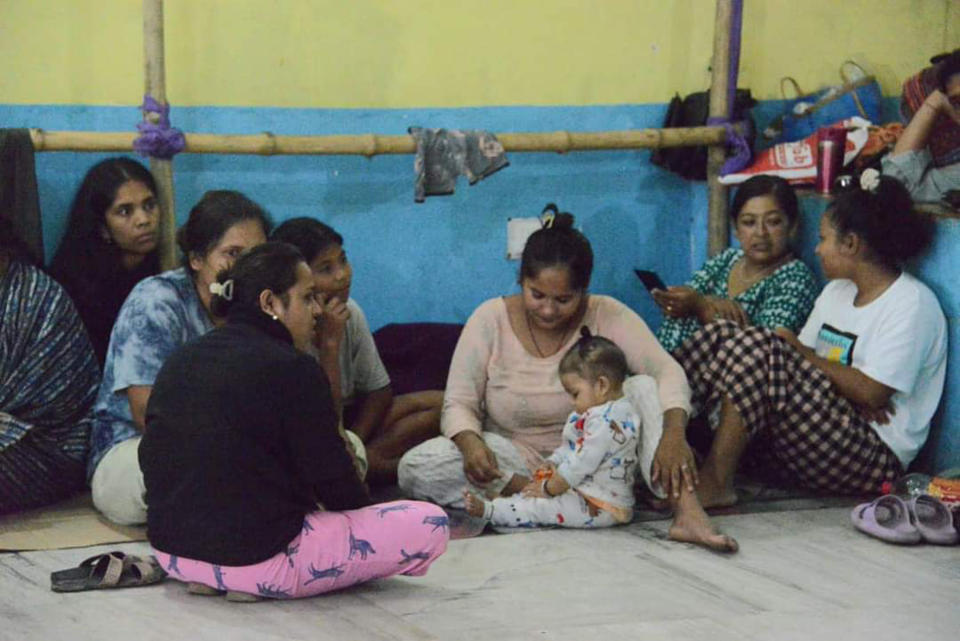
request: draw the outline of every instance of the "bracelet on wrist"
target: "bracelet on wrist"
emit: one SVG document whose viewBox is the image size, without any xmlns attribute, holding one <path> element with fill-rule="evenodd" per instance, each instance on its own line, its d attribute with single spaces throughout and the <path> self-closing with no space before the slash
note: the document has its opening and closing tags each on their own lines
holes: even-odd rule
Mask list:
<svg viewBox="0 0 960 641">
<path fill-rule="evenodd" d="M 544 495 L 550 498 L 556 497 L 550 492 L 548 488 L 548 483 L 550 479 L 545 477 L 542 484 L 542 490 Z"/>
</svg>

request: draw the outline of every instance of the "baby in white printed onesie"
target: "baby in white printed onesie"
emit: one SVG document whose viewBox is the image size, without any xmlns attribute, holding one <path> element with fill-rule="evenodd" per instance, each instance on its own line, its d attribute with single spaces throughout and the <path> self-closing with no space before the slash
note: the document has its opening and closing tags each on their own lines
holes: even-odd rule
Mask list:
<svg viewBox="0 0 960 641">
<path fill-rule="evenodd" d="M 625 356 L 618 346 L 605 338 L 590 335 L 584 327 L 583 336 L 562 358 L 559 369 L 562 384 L 572 398 L 575 407 L 564 427 L 561 444 L 536 471 L 533 480 L 517 495 L 486 500 L 468 491 L 464 493 L 467 513 L 485 518 L 496 526 L 519 527 L 556 526 L 582 528 L 607 527 L 632 520 L 634 501 L 633 488 L 637 470 L 638 440 L 641 419 L 623 393 L 623 384 L 628 374 Z"/>
</svg>

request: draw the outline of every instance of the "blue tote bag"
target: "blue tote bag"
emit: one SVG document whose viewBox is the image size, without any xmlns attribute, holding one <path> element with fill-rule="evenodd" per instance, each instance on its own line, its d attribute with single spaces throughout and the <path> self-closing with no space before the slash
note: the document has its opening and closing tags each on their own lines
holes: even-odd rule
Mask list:
<svg viewBox="0 0 960 641">
<path fill-rule="evenodd" d="M 841 85 L 827 88 L 811 94 L 804 94 L 792 77 L 786 77 L 781 80 L 781 93 L 788 102 L 786 112 L 764 132 L 765 137 L 772 138 L 780 142 L 791 142 L 804 139 L 823 127 L 853 116 L 860 116 L 876 124 L 881 119 L 882 95 L 879 85 L 874 77 L 866 74 L 860 66 L 851 61 L 845 61 L 840 68 Z M 796 95 L 792 99 L 786 97 L 786 83 L 792 84 Z"/>
</svg>

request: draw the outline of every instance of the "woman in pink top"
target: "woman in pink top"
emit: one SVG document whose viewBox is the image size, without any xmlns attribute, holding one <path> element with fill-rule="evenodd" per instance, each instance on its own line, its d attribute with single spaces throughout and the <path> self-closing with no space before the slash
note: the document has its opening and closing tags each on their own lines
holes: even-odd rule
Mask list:
<svg viewBox="0 0 960 641">
<path fill-rule="evenodd" d="M 399 485 L 406 494 L 447 506 L 463 507 L 462 491 L 469 485 L 490 497 L 511 495 L 528 483 L 531 474 L 560 443 L 562 427 L 573 406 L 559 379 L 558 367 L 561 357 L 577 339 L 581 325 L 621 346 L 632 373 L 649 375 L 656 380 L 663 421 L 650 428 L 662 431 L 646 475 L 663 490 L 675 512 L 670 538 L 698 543 L 722 550 L 736 551 L 736 541 L 714 531 L 693 490 L 698 480 L 695 461 L 684 434 L 690 407 L 690 390 L 683 370 L 660 345 L 641 317 L 613 298 L 587 293 L 594 259 L 589 241 L 574 228 L 571 214 L 556 214 L 528 239 L 521 259 L 520 294 L 490 300 L 482 304 L 468 320 L 454 354 L 445 393 L 441 424 L 442 437 L 432 439 L 405 454 L 399 465 Z"/>
</svg>

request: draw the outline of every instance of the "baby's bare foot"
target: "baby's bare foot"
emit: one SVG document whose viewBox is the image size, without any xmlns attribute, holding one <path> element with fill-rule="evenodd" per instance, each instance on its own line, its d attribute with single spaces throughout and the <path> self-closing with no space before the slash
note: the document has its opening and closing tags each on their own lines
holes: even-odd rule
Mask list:
<svg viewBox="0 0 960 641">
<path fill-rule="evenodd" d="M 477 517 L 481 517 L 484 515 L 485 501 L 474 493 L 465 490 L 463 494 L 465 505 L 465 510 L 470 516 Z"/>
</svg>

